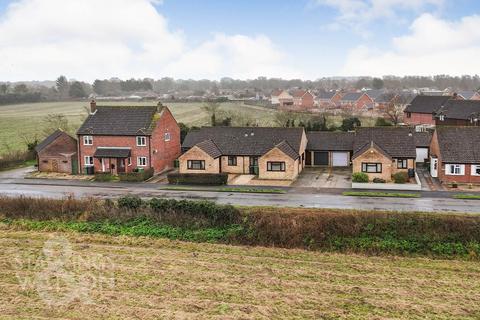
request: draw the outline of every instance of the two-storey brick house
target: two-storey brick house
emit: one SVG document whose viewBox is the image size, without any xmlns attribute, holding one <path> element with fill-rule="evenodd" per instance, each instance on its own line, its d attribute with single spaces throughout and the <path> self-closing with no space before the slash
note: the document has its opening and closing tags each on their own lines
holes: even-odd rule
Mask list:
<svg viewBox="0 0 480 320">
<path fill-rule="evenodd" d="M 131 172 L 135 169 L 153 168 L 156 173 L 172 167 L 174 160 L 181 154 L 180 137 L 180 129 L 175 119 L 168 108 L 163 106 L 97 106 L 95 100 L 90 103 L 90 114 L 77 132 L 78 140 L 78 158 L 80 173 L 109 172 L 113 174 L 124 172 Z"/>
</svg>

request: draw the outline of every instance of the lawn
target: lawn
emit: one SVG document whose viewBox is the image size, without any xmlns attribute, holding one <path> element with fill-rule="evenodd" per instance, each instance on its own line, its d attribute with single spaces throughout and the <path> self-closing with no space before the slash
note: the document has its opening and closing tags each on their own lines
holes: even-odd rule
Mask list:
<svg viewBox="0 0 480 320">
<path fill-rule="evenodd" d="M 374 197 L 388 197 L 407 198 L 419 198 L 421 194 L 413 193 L 407 193 L 387 192 L 373 192 L 353 191 L 350 191 L 341 193 L 345 196 L 353 196 Z"/>
<path fill-rule="evenodd" d="M 158 239 L 121 237 L 88 234 L 37 232 L 16 230 L 0 225 L 0 311 L 2 319 L 32 318 L 109 319 L 143 318 L 250 319 L 385 319 L 478 319 L 480 315 L 480 263 L 461 260 L 435 260 L 424 258 L 383 257 L 312 252 L 297 250 L 190 243 Z M 57 256 L 56 252 L 69 252 L 73 254 Z M 58 274 L 53 270 L 65 270 L 64 274 Z"/>
<path fill-rule="evenodd" d="M 72 101 L 74 102 L 53 102 L 22 104 L 0 106 L 0 154 L 9 150 L 17 150 L 25 148 L 24 137 L 32 138 L 36 134 L 41 137 L 44 126 L 43 117 L 48 114 L 64 114 L 68 119 L 71 126 L 71 132 L 73 134 L 87 115 L 87 110 L 88 102 Z M 209 116 L 201 108 L 204 103 L 167 103 L 166 105 L 170 108 L 177 120 L 191 126 L 200 126 L 209 124 Z M 259 119 L 259 125 L 273 125 L 275 111 L 260 107 L 252 106 L 248 106 L 241 103 L 223 103 L 222 108 L 227 114 L 233 112 L 241 114 L 243 118 Z M 98 102 L 99 105 L 154 105 L 154 103 L 124 102 Z"/>
<path fill-rule="evenodd" d="M 480 200 L 480 194 L 456 194 L 452 196 L 456 199 L 461 199 Z"/>
</svg>

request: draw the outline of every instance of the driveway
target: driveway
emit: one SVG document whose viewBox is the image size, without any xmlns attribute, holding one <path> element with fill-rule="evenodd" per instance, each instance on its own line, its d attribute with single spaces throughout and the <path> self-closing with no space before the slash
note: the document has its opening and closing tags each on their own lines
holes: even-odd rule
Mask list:
<svg viewBox="0 0 480 320">
<path fill-rule="evenodd" d="M 5 179 L 19 179 L 23 178 L 29 173 L 35 171 L 35 169 L 32 165 L 31 167 L 25 167 L 9 170 L 4 171 L 0 171 L 0 180 Z"/>
<path fill-rule="evenodd" d="M 329 167 L 321 168 L 314 168 L 306 167 L 302 172 L 297 179 L 292 185 L 292 187 L 299 187 L 322 188 L 351 188 L 351 168 L 333 168 Z"/>
</svg>

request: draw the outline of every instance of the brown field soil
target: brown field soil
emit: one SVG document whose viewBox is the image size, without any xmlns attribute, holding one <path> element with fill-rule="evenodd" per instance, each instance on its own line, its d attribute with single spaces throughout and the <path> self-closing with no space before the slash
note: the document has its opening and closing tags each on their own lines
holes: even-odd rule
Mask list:
<svg viewBox="0 0 480 320">
<path fill-rule="evenodd" d="M 425 258 L 383 257 L 324 253 L 296 250 L 189 243 L 145 238 L 116 237 L 70 233 L 35 232 L 9 229 L 0 224 L 0 319 L 32 318 L 49 319 L 123 319 L 127 318 L 240 319 L 478 319 L 480 315 L 480 264 L 476 262 L 453 260 L 433 260 Z M 71 254 L 55 255 L 70 245 Z M 51 270 L 65 270 L 60 275 Z M 72 265 L 71 260 L 79 262 Z"/>
</svg>

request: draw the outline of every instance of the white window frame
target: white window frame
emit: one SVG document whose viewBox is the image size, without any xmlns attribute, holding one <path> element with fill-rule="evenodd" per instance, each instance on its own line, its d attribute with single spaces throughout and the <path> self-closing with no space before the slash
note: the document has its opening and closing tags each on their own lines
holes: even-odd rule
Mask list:
<svg viewBox="0 0 480 320">
<path fill-rule="evenodd" d="M 146 136 L 137 136 L 136 139 L 136 145 L 140 147 L 146 146 L 147 144 L 147 140 Z"/>
<path fill-rule="evenodd" d="M 93 136 L 89 135 L 85 135 L 87 136 L 83 136 L 83 145 L 93 145 Z"/>
<path fill-rule="evenodd" d="M 461 164 L 446 164 L 445 167 L 445 175 L 463 176 L 465 173 L 465 165 Z M 458 173 L 457 171 L 458 168 Z M 453 171 L 453 173 L 451 172 Z M 452 169 L 453 167 L 453 170 Z"/>
<path fill-rule="evenodd" d="M 164 141 L 168 141 L 167 142 L 171 140 L 171 133 L 169 132 L 165 132 L 164 135 Z"/>
<path fill-rule="evenodd" d="M 84 166 L 86 167 L 90 167 L 94 166 L 94 163 L 93 156 L 84 156 Z"/>
<path fill-rule="evenodd" d="M 476 172 L 477 168 L 480 170 L 480 165 L 476 165 L 472 164 L 471 167 L 471 175 L 474 176 L 480 176 L 480 174 L 479 174 Z"/>
<path fill-rule="evenodd" d="M 147 157 L 143 156 L 139 156 L 141 157 L 137 157 L 137 166 L 142 167 L 146 167 L 148 165 L 148 161 Z M 141 160 L 144 159 L 144 161 Z M 141 163 L 144 162 L 144 164 Z"/>
</svg>

